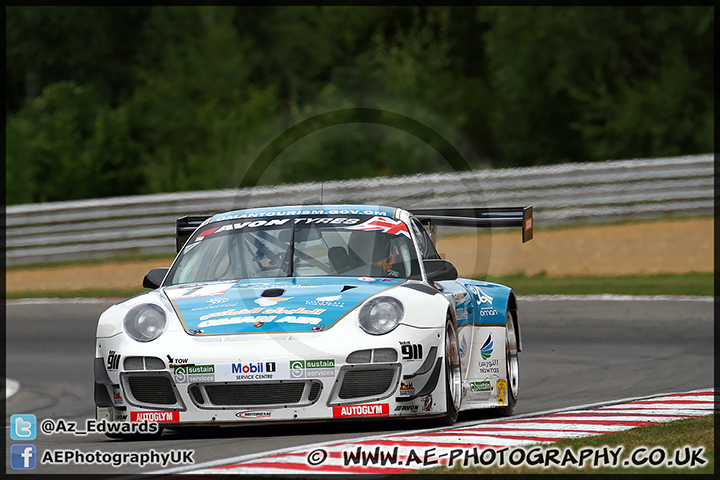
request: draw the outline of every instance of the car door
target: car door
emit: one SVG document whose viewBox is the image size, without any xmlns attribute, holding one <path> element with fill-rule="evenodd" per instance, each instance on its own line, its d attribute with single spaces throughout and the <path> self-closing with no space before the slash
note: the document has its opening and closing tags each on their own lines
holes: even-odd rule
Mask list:
<svg viewBox="0 0 720 480">
<path fill-rule="evenodd" d="M 466 377 L 469 361 L 469 348 L 472 344 L 473 339 L 472 316 L 473 306 L 472 298 L 467 289 L 460 282 L 453 280 L 438 281 L 435 284 L 452 305 L 457 323 L 458 338 L 463 378 Z M 426 230 L 416 218 L 411 217 L 411 227 L 416 238 L 422 259 L 441 259 Z"/>
</svg>

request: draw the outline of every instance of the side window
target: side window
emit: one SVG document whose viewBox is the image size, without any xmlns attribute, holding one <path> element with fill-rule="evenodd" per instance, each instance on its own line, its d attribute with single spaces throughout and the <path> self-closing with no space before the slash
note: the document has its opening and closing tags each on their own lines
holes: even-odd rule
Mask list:
<svg viewBox="0 0 720 480">
<path fill-rule="evenodd" d="M 411 224 L 414 233 L 417 239 L 418 243 L 423 259 L 439 259 L 441 258 L 437 252 L 428 234 L 420 222 L 416 218 L 411 218 Z"/>
</svg>

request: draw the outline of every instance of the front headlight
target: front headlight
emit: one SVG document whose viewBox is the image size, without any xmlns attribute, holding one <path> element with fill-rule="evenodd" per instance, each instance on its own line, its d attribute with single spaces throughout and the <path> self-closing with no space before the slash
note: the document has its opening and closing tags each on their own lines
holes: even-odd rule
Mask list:
<svg viewBox="0 0 720 480">
<path fill-rule="evenodd" d="M 372 299 L 366 302 L 361 308 L 359 312 L 359 323 L 361 328 L 366 332 L 373 335 L 378 335 L 385 334 L 396 328 L 402 319 L 404 312 L 404 308 L 401 302 L 393 297 L 381 296 Z"/>
<path fill-rule="evenodd" d="M 163 332 L 167 324 L 165 312 L 161 307 L 153 304 L 142 304 L 131 308 L 127 313 L 124 320 L 124 327 L 127 334 L 136 341 L 143 342 L 149 342 L 159 337 Z"/>
</svg>

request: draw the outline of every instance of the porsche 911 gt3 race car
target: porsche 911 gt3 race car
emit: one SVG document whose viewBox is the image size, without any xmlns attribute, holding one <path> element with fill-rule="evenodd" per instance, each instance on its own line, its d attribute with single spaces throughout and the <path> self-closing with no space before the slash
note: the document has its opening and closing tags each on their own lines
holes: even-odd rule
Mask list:
<svg viewBox="0 0 720 480">
<path fill-rule="evenodd" d="M 532 207 L 475 209 L 413 210 L 363 205 L 322 205 L 244 209 L 207 217 L 189 216 L 177 219 L 177 256 L 170 267 L 150 270 L 142 282 L 150 291 L 111 306 L 99 317 L 94 365 L 97 419 L 130 424 L 146 421 L 168 427 L 375 418 L 433 417 L 452 425 L 461 410 L 495 408 L 508 415 L 513 412 L 519 393 L 518 351 L 522 350 L 517 298 L 510 287 L 488 282 L 459 278 L 454 264 L 440 258 L 433 243 L 436 226 L 521 227 L 524 241 L 532 239 Z"/>
</svg>

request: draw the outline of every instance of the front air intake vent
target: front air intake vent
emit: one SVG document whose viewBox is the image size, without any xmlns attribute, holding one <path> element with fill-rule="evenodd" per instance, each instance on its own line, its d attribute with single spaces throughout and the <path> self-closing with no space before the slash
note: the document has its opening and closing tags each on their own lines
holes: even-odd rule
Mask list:
<svg viewBox="0 0 720 480">
<path fill-rule="evenodd" d="M 396 362 L 398 358 L 397 350 L 390 348 L 383 348 L 374 350 L 373 361 L 375 363 L 392 362 Z"/>
<path fill-rule="evenodd" d="M 129 376 L 128 380 L 128 384 L 134 398 L 141 403 L 164 405 L 172 405 L 176 403 L 176 398 L 170 378 L 163 377 Z"/>
<path fill-rule="evenodd" d="M 129 371 L 154 370 L 165 370 L 165 363 L 160 359 L 156 357 L 145 357 L 133 356 L 131 357 L 126 357 L 123 364 L 124 370 Z"/>
<path fill-rule="evenodd" d="M 143 357 L 134 356 L 132 357 L 126 357 L 123 364 L 126 371 L 135 371 L 144 369 Z"/>
<path fill-rule="evenodd" d="M 374 363 L 389 363 L 396 362 L 398 358 L 398 355 L 396 350 L 392 348 L 379 348 L 381 349 L 353 351 L 346 359 L 346 363 L 351 364 L 370 363 L 371 361 Z"/>
<path fill-rule="evenodd" d="M 293 404 L 298 403 L 302 395 L 304 388 L 304 382 L 286 382 L 284 383 L 246 384 L 229 384 L 205 385 L 205 390 L 210 400 L 213 405 L 242 405 L 253 406 L 273 404 Z"/>
<path fill-rule="evenodd" d="M 367 369 L 365 370 L 353 370 L 347 371 L 343 379 L 342 386 L 338 395 L 340 399 L 345 400 L 380 395 L 388 389 L 392 383 L 394 373 L 392 369 Z"/>
<path fill-rule="evenodd" d="M 372 355 L 372 350 L 362 350 L 353 352 L 349 354 L 345 362 L 351 364 L 364 363 L 370 363 Z"/>
<path fill-rule="evenodd" d="M 349 365 L 342 367 L 338 375 L 338 379 L 330 395 L 329 405 L 336 405 L 379 400 L 389 397 L 397 388 L 400 378 L 401 365 L 397 363 L 392 364 L 361 364 Z"/>
<path fill-rule="evenodd" d="M 278 297 L 282 296 L 285 292 L 285 290 L 280 288 L 270 288 L 272 289 L 267 289 L 262 292 L 261 295 L 263 297 Z"/>
<path fill-rule="evenodd" d="M 127 401 L 132 405 L 147 408 L 159 408 L 179 410 L 184 410 L 184 406 L 168 372 L 123 372 L 120 377 L 121 383 Z"/>
<path fill-rule="evenodd" d="M 249 382 L 227 383 L 201 383 L 191 385 L 189 390 L 196 406 L 205 409 L 246 408 L 265 407 L 275 408 L 308 406 L 318 401 L 322 388 L 322 382 L 315 380 L 301 380 L 297 381 Z"/>
<path fill-rule="evenodd" d="M 200 405 L 204 404 L 205 402 L 200 389 L 197 385 L 192 385 L 189 390 L 195 402 L 196 403 Z"/>
<path fill-rule="evenodd" d="M 322 384 L 319 382 L 313 382 L 309 395 L 309 401 L 314 402 L 318 399 L 321 390 Z"/>
<path fill-rule="evenodd" d="M 146 370 L 161 370 L 165 369 L 165 365 L 163 361 L 159 358 L 155 357 L 145 357 L 145 366 Z"/>
</svg>

